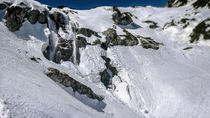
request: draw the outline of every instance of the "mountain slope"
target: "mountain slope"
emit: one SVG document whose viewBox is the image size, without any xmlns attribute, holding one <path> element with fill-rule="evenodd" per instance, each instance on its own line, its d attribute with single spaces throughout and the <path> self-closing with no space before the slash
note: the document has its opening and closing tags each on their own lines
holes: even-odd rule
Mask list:
<svg viewBox="0 0 210 118">
<path fill-rule="evenodd" d="M 203 6 L 196 9 L 191 3 L 186 3 L 186 6 L 176 8 L 132 7 L 123 8 L 107 7 L 100 7 L 88 10 L 74 10 L 66 7 L 62 8 L 51 8 L 47 6 L 31 0 L 12 0 L 0 5 L 0 49 L 0 57 L 0 118 L 15 117 L 20 118 L 24 117 L 41 118 L 45 117 L 64 118 L 90 117 L 137 118 L 141 117 L 156 118 L 183 118 L 187 117 L 196 118 L 208 118 L 210 114 L 210 94 L 209 89 L 210 79 L 210 75 L 208 71 L 210 66 L 209 44 L 209 21 L 207 20 L 210 16 L 208 6 Z M 47 76 L 48 68 L 53 68 L 59 70 L 59 75 L 56 71 L 52 76 Z M 101 96 L 104 100 L 94 99 L 93 95 Z M 202 29 L 203 33 L 197 32 L 197 27 Z M 198 25 L 205 20 L 205 25 Z M 192 42 L 195 34 L 196 39 Z M 39 17 L 41 13 L 43 17 Z M 68 77 L 72 77 L 69 81 Z"/>
</svg>

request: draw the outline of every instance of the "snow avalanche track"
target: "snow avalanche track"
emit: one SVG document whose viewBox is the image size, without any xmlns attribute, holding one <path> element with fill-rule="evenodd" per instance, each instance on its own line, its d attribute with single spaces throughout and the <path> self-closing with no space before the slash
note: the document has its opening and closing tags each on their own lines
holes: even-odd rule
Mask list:
<svg viewBox="0 0 210 118">
<path fill-rule="evenodd" d="M 203 20 L 210 17 L 209 10 L 205 8 L 198 9 L 199 14 L 188 16 L 197 19 L 197 20 L 184 29 L 178 25 L 163 29 L 164 25 L 174 19 L 177 21 L 189 14 L 196 12 L 192 10 L 191 5 L 178 8 L 168 8 L 140 7 L 134 8 L 130 7 L 124 8 L 118 8 L 123 12 L 131 12 L 136 18 L 132 19 L 140 27 L 133 29 L 128 27 L 127 30 L 133 34 L 152 38 L 164 44 L 159 50 L 145 49 L 139 45 L 133 46 L 114 46 L 104 50 L 98 45 L 89 45 L 85 48 L 80 50 L 81 61 L 78 66 L 69 61 L 63 62 L 57 64 L 45 58 L 42 51 L 49 37 L 49 27 L 45 24 L 31 24 L 27 21 L 25 21 L 19 31 L 14 32 L 10 32 L 6 26 L 3 17 L 4 11 L 0 11 L 0 118 L 52 118 L 147 118 L 209 118 L 210 114 L 210 60 L 210 42 L 204 40 L 197 43 L 189 43 L 189 36 L 195 26 Z M 65 38 L 71 39 L 75 37 L 74 33 L 69 27 L 83 27 L 91 29 L 102 35 L 102 32 L 113 26 L 112 14 L 111 7 L 99 7 L 89 10 L 72 10 L 78 13 L 66 15 L 71 19 L 67 30 L 70 35 L 68 35 L 64 32 L 59 31 L 60 35 Z M 91 100 L 85 96 L 69 92 L 71 89 L 63 89 L 63 87 L 50 79 L 45 74 L 48 67 L 52 67 L 66 73 L 78 81 L 91 88 L 95 93 L 104 97 L 103 106 L 99 105 L 97 100 Z M 105 62 L 100 56 L 106 56 L 111 59 L 111 64 L 117 68 L 118 74 L 112 78 L 116 89 L 107 89 L 100 81 L 99 73 L 105 69 Z M 41 10 L 47 6 L 31 0 L 21 0 L 29 5 Z M 151 20 L 156 22 L 160 27 L 156 29 L 150 29 L 147 24 L 142 22 L 147 20 Z M 116 26 L 116 30 L 119 35 L 123 34 L 122 27 Z M 86 42 L 91 43 L 95 40 L 95 36 L 88 37 Z M 57 43 L 57 39 L 55 32 L 50 32 L 52 38 Z M 36 57 L 41 59 L 37 63 L 29 58 Z M 15 1 L 13 5 L 17 4 L 21 1 L 15 0 L 9 0 Z M 60 9 L 52 8 L 55 11 L 64 12 Z M 192 49 L 186 50 L 182 50 L 187 47 L 193 47 Z M 62 8 L 68 11 L 69 8 Z M 103 36 L 101 40 L 106 40 Z M 6 0 L 0 0 L 1 2 Z"/>
</svg>

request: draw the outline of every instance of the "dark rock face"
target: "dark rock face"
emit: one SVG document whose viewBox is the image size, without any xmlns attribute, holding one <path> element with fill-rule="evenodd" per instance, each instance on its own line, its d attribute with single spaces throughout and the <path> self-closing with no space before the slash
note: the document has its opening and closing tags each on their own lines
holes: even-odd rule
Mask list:
<svg viewBox="0 0 210 118">
<path fill-rule="evenodd" d="M 100 46 L 101 42 L 98 38 L 97 40 L 94 41 L 92 45 L 98 45 L 99 44 Z"/>
<path fill-rule="evenodd" d="M 140 38 L 141 44 L 142 47 L 146 49 L 151 49 L 158 50 L 160 45 L 164 45 L 161 43 L 159 43 L 155 41 L 149 37 L 145 37 L 139 36 L 137 37 Z"/>
<path fill-rule="evenodd" d="M 174 19 L 170 21 L 172 22 L 167 22 L 163 27 L 163 29 L 165 29 L 172 26 L 176 26 L 175 20 Z"/>
<path fill-rule="evenodd" d="M 193 5 L 196 9 L 201 7 L 205 7 L 206 5 L 210 10 L 210 1 L 208 0 L 198 0 L 194 3 L 193 4 Z"/>
<path fill-rule="evenodd" d="M 130 14 L 132 14 L 127 12 L 121 13 L 120 11 L 117 7 L 113 7 L 114 14 L 112 16 L 113 21 L 118 25 L 128 25 L 133 23 L 133 21 Z"/>
<path fill-rule="evenodd" d="M 87 45 L 89 45 L 84 37 L 82 37 L 78 36 L 76 42 L 76 60 L 78 65 L 80 62 L 80 50 L 78 49 L 82 48 L 86 48 Z"/>
<path fill-rule="evenodd" d="M 5 3 L 1 3 L 0 6 L 0 10 L 2 10 L 6 8 L 7 6 L 7 4 Z"/>
<path fill-rule="evenodd" d="M 145 21 L 142 22 L 146 23 L 151 25 L 148 26 L 150 27 L 148 28 L 155 29 L 159 27 L 156 22 L 149 20 Z"/>
<path fill-rule="evenodd" d="M 104 85 L 106 88 L 111 88 L 112 83 L 112 79 L 115 75 L 116 77 L 118 73 L 117 69 L 110 64 L 111 60 L 108 58 L 104 56 L 101 57 L 105 60 L 106 64 L 105 62 L 106 69 L 102 72 L 99 73 L 101 77 L 101 81 Z"/>
<path fill-rule="evenodd" d="M 190 42 L 192 43 L 199 40 L 201 35 L 203 36 L 204 40 L 210 40 L 210 31 L 209 27 L 210 29 L 210 24 L 207 22 L 210 22 L 210 18 L 209 18 L 205 20 L 200 23 L 194 28 L 192 33 L 190 35 L 191 39 Z"/>
<path fill-rule="evenodd" d="M 73 53 L 73 40 L 68 40 L 60 38 L 56 47 L 55 55 L 54 56 L 54 60 L 52 60 L 56 63 L 60 63 L 62 61 L 73 61 L 73 55 L 72 57 Z"/>
<path fill-rule="evenodd" d="M 179 1 L 175 0 L 169 0 L 169 1 L 166 6 L 170 8 L 173 7 L 178 7 L 186 5 L 188 2 L 188 0 L 177 0 Z"/>
<path fill-rule="evenodd" d="M 90 29 L 86 28 L 80 28 L 77 32 L 78 34 L 82 34 L 87 37 L 91 37 L 93 35 L 97 37 L 98 37 L 98 33 Z"/>
<path fill-rule="evenodd" d="M 111 28 L 102 33 L 105 35 L 106 41 L 105 43 L 102 43 L 101 47 L 106 50 L 108 47 L 113 46 L 121 45 L 122 46 L 134 46 L 139 44 L 139 42 L 137 38 L 126 30 L 122 30 L 127 34 L 123 35 L 117 35 L 116 31 L 113 29 Z"/>
<path fill-rule="evenodd" d="M 27 16 L 28 21 L 32 24 L 34 24 L 38 21 L 38 17 L 40 13 L 39 10 L 32 10 L 32 12 L 31 10 Z"/>
<path fill-rule="evenodd" d="M 13 6 L 9 8 L 8 7 L 5 17 L 6 21 L 6 25 L 9 29 L 9 30 L 13 32 L 19 30 L 22 25 L 23 21 L 24 23 L 24 17 L 25 19 L 28 9 L 29 8 L 22 8 L 18 6 Z"/>
<path fill-rule="evenodd" d="M 65 27 L 65 19 L 64 15 L 58 12 L 54 12 L 54 13 L 50 15 L 51 19 L 55 22 L 57 30 L 58 29 L 61 27 L 64 31 Z"/>
<path fill-rule="evenodd" d="M 85 95 L 90 98 L 93 99 L 95 99 L 99 101 L 102 101 L 104 98 L 100 96 L 95 94 L 91 89 L 92 88 L 90 88 L 79 82 L 74 79 L 67 74 L 63 72 L 60 72 L 59 70 L 52 68 L 48 68 L 48 72 L 46 72 L 46 75 L 52 79 L 52 80 L 61 84 L 65 86 L 66 87 L 70 87 L 72 88 L 74 92 L 78 92 L 80 94 Z"/>
<path fill-rule="evenodd" d="M 78 48 L 85 48 L 88 44 L 85 38 L 83 37 L 78 36 L 77 39 L 77 44 L 76 44 Z"/>
<path fill-rule="evenodd" d="M 38 20 L 39 23 L 42 24 L 46 24 L 47 22 L 47 17 L 45 13 L 39 13 Z"/>
<path fill-rule="evenodd" d="M 73 55 L 74 49 L 74 41 L 72 40 L 68 40 L 60 38 L 56 47 L 56 49 L 54 57 L 53 62 L 57 63 L 61 63 L 61 61 L 69 61 L 73 62 L 75 60 L 73 60 L 75 55 Z M 84 37 L 82 37 L 78 36 L 76 40 L 76 60 L 78 65 L 80 62 L 80 54 L 79 50 L 80 48 L 84 48 L 88 45 L 89 45 Z"/>
</svg>

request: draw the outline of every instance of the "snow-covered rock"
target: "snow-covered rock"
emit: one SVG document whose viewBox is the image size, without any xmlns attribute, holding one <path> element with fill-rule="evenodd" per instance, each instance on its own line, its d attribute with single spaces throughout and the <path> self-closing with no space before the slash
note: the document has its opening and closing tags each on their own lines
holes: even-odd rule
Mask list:
<svg viewBox="0 0 210 118">
<path fill-rule="evenodd" d="M 150 7 L 123 7 L 115 8 L 114 12 L 112 7 L 99 7 L 88 10 L 77 10 L 66 7 L 52 8 L 33 0 L 0 0 L 0 91 L 0 118 L 8 118 L 12 117 L 17 118 L 51 118 L 99 118 L 184 118 L 188 117 L 193 118 L 209 118 L 210 114 L 210 75 L 208 71 L 210 68 L 209 16 L 209 2 L 204 3 L 197 0 L 188 1 L 176 0 L 171 0 L 167 7 L 162 8 Z M 56 78 L 49 75 L 48 68 L 54 69 L 57 73 Z M 116 9 L 120 11 L 120 15 L 116 16 Z M 124 23 L 115 23 L 119 21 Z M 195 38 L 194 42 L 191 38 Z"/>
</svg>

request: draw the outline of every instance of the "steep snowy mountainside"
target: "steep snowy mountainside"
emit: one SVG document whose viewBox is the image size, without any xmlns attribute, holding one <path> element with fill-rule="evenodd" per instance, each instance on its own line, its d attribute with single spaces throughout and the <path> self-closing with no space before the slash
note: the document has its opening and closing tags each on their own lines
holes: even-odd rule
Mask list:
<svg viewBox="0 0 210 118">
<path fill-rule="evenodd" d="M 172 0 L 168 3 L 168 7 L 174 8 L 158 8 L 149 6 L 145 7 L 99 7 L 88 10 L 77 10 L 66 7 L 54 8 L 39 3 L 33 0 L 0 0 L 0 89 L 0 118 L 8 118 L 12 117 L 19 118 L 41 118 L 45 117 L 62 118 L 96 118 L 100 117 L 109 118 L 189 118 L 209 118 L 210 114 L 210 75 L 208 71 L 210 67 L 209 59 L 210 43 L 209 1 L 204 4 L 198 0 L 188 1 L 176 0 Z M 193 6 L 196 3 L 203 4 L 198 7 Z"/>
</svg>

